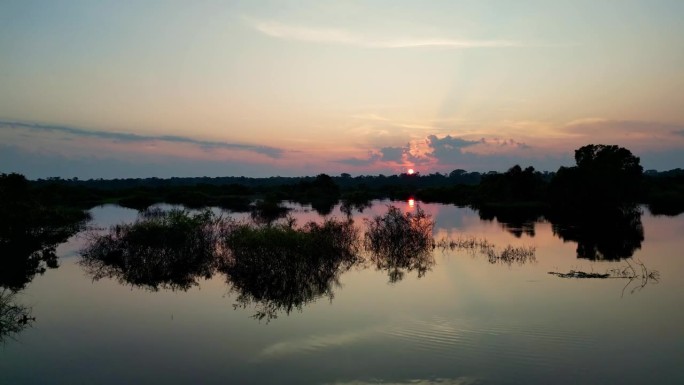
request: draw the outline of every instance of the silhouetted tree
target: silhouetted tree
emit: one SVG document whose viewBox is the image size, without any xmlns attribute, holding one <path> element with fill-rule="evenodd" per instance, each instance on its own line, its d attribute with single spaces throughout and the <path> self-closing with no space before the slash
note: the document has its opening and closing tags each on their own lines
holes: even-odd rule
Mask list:
<svg viewBox="0 0 684 385">
<path fill-rule="evenodd" d="M 592 145 L 582 147 L 575 151 L 576 167 L 561 167 L 551 182 L 550 191 L 553 204 L 558 208 L 574 210 L 589 210 L 602 209 L 632 204 L 637 201 L 641 185 L 643 170 L 639 158 L 635 156 L 627 149 L 613 145 Z"/>
<path fill-rule="evenodd" d="M 541 201 L 545 199 L 545 195 L 546 183 L 540 173 L 536 172 L 533 167 L 528 167 L 523 170 L 519 165 L 515 165 L 502 174 L 496 173 L 489 173 L 483 176 L 478 189 L 479 195 L 478 199 L 482 202 L 518 202 Z"/>
</svg>

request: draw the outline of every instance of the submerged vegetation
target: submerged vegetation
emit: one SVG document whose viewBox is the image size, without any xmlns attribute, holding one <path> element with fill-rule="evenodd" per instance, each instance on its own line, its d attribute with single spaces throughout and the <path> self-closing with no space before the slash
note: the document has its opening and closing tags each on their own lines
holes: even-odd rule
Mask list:
<svg viewBox="0 0 684 385">
<path fill-rule="evenodd" d="M 197 278 L 210 278 L 216 266 L 216 251 L 217 231 L 220 221 L 208 210 L 195 214 L 191 214 L 183 210 L 173 210 L 169 211 L 154 210 L 143 212 L 140 219 L 131 224 L 114 225 L 107 234 L 89 233 L 90 242 L 87 247 L 81 251 L 81 264 L 94 280 L 105 278 L 116 278 L 119 282 L 156 291 L 161 287 L 176 290 L 185 290 L 197 284 Z"/>
<path fill-rule="evenodd" d="M 358 235 L 352 221 L 327 219 L 321 224 L 310 222 L 298 228 L 295 221 L 290 218 L 285 222 L 272 225 L 261 226 L 246 222 L 230 224 L 223 240 L 230 253 L 222 262 L 219 271 L 225 274 L 231 291 L 237 294 L 235 306 L 244 308 L 253 304 L 256 308 L 255 318 L 269 320 L 277 317 L 278 313 L 283 312 L 287 314 L 296 309 L 301 311 L 303 306 L 321 297 L 333 298 L 333 289 L 338 283 L 339 275 L 350 268 L 361 259 L 358 254 Z"/>
<path fill-rule="evenodd" d="M 431 267 L 434 263 L 432 251 L 436 245 L 432 234 L 434 225 L 434 221 L 419 206 L 414 213 L 402 213 L 397 207 L 389 206 L 386 215 L 376 216 L 367 221 L 367 229 L 364 236 L 364 246 L 370 254 L 370 259 L 379 270 L 387 270 L 391 282 L 397 282 L 401 280 L 406 272 L 417 271 L 418 277 L 422 277 Z"/>
<path fill-rule="evenodd" d="M 142 213 L 137 221 L 131 224 L 114 225 L 106 234 L 90 232 L 88 245 L 82 250 L 80 263 L 94 280 L 113 278 L 121 283 L 156 291 L 160 289 L 185 290 L 198 284 L 199 279 L 208 279 L 218 272 L 225 275 L 231 291 L 237 292 L 236 306 L 256 305 L 256 318 L 275 318 L 279 312 L 289 313 L 294 309 L 298 309 L 322 296 L 332 297 L 338 276 L 359 261 L 359 237 L 352 221 L 346 220 L 327 219 L 322 223 L 310 222 L 298 228 L 292 217 L 280 222 L 244 221 L 240 222 L 217 216 L 208 210 L 194 213 L 183 210 L 149 210 Z"/>
<path fill-rule="evenodd" d="M 485 239 L 478 239 L 474 237 L 465 237 L 454 239 L 442 239 L 436 244 L 443 250 L 461 250 L 466 251 L 473 255 L 477 253 L 485 256 L 489 262 L 493 264 L 500 263 L 506 264 L 510 266 L 514 263 L 521 265 L 536 262 L 536 248 L 533 246 L 524 246 L 514 247 L 509 245 L 499 251 L 496 246 Z"/>
</svg>

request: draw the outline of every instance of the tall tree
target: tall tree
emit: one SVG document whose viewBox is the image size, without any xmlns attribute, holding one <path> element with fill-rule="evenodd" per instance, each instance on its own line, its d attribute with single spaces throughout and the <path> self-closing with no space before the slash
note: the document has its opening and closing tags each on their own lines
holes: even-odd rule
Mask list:
<svg viewBox="0 0 684 385">
<path fill-rule="evenodd" d="M 614 145 L 591 144 L 580 148 L 575 151 L 576 167 L 561 167 L 551 182 L 550 190 L 553 203 L 559 207 L 578 209 L 613 208 L 636 203 L 641 187 L 641 182 L 643 171 L 639 158 L 635 156 L 627 149 Z"/>
</svg>

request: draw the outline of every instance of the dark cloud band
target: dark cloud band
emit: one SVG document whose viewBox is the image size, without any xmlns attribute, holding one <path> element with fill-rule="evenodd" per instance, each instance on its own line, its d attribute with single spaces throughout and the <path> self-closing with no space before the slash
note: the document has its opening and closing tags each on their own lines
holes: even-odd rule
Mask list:
<svg viewBox="0 0 684 385">
<path fill-rule="evenodd" d="M 173 143 L 185 143 L 199 146 L 205 149 L 211 149 L 218 148 L 247 151 L 258 153 L 273 158 L 281 158 L 285 150 L 279 148 L 264 146 L 217 141 L 210 141 L 200 140 L 182 136 L 168 135 L 155 136 L 149 135 L 144 135 L 106 131 L 90 130 L 80 128 L 65 126 L 27 123 L 22 122 L 0 121 L 0 128 L 21 129 L 44 132 L 55 132 L 67 134 L 80 137 L 86 137 L 97 138 L 122 142 L 139 143 L 143 142 L 158 141 Z"/>
</svg>

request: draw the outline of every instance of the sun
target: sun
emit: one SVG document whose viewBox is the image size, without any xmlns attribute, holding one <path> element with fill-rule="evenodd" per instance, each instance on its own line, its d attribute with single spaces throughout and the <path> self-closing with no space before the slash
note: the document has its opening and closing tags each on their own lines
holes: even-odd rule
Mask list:
<svg viewBox="0 0 684 385">
<path fill-rule="evenodd" d="M 413 168 L 409 168 L 407 171 L 407 172 L 409 175 L 413 175 L 415 172 Z"/>
</svg>

